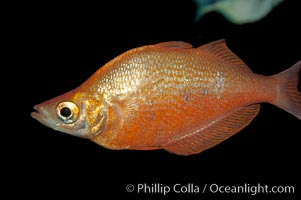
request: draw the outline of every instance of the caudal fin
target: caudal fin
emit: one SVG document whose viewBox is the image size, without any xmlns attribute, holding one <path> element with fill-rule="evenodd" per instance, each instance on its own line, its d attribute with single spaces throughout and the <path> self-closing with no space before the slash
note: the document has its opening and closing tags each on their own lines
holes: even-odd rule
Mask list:
<svg viewBox="0 0 301 200">
<path fill-rule="evenodd" d="M 298 92 L 298 86 L 299 74 L 301 70 L 301 60 L 298 62 L 290 68 L 278 74 L 274 75 L 279 81 L 277 98 L 276 99 L 273 103 L 279 107 L 290 113 L 295 116 L 299 119 L 301 120 L 301 94 L 299 90 Z"/>
</svg>

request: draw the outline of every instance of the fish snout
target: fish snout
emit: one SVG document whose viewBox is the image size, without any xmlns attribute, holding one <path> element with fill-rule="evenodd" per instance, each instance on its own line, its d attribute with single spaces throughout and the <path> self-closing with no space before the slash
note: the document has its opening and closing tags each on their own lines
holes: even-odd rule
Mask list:
<svg viewBox="0 0 301 200">
<path fill-rule="evenodd" d="M 50 117 L 48 112 L 43 106 L 39 104 L 40 105 L 36 105 L 32 108 L 34 108 L 35 112 L 31 112 L 31 117 L 35 119 L 41 123 L 46 126 L 51 127 L 51 122 L 52 120 L 48 117 Z"/>
<path fill-rule="evenodd" d="M 31 115 L 34 119 L 39 120 L 42 116 L 41 112 L 42 114 L 41 107 L 38 105 L 36 105 L 32 108 L 34 108 L 35 112 L 31 112 Z"/>
</svg>

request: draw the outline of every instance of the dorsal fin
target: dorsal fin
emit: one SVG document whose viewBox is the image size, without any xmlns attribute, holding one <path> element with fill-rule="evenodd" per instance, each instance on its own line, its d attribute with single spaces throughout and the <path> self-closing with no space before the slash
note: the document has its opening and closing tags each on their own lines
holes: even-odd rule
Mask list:
<svg viewBox="0 0 301 200">
<path fill-rule="evenodd" d="M 188 49 L 194 47 L 189 43 L 188 43 L 181 41 L 172 41 L 168 42 L 163 42 L 155 45 L 156 47 L 165 48 L 175 48 L 184 49 Z"/>
<path fill-rule="evenodd" d="M 245 63 L 236 55 L 228 48 L 226 44 L 224 39 L 222 39 L 220 40 L 214 41 L 207 44 L 201 46 L 197 48 L 198 50 L 210 53 L 210 54 L 215 56 L 225 62 L 229 64 L 234 65 L 238 67 L 241 67 L 249 71 L 251 71 Z"/>
<path fill-rule="evenodd" d="M 193 132 L 185 136 L 174 142 L 172 142 L 162 147 L 166 150 L 172 153 L 180 155 L 189 155 L 199 153 L 216 145 L 227 139 L 248 125 L 254 118 L 258 114 L 260 107 L 259 103 L 258 104 L 250 105 L 245 107 L 230 114 L 220 119 L 214 121 L 207 126 Z"/>
</svg>

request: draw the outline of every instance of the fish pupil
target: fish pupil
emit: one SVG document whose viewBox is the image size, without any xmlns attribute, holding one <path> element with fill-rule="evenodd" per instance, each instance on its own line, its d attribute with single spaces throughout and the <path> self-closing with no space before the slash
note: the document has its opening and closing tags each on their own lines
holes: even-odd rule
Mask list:
<svg viewBox="0 0 301 200">
<path fill-rule="evenodd" d="M 63 107 L 60 111 L 60 115 L 63 117 L 67 118 L 71 116 L 72 114 L 72 110 L 71 112 L 70 108 L 66 107 Z"/>
</svg>

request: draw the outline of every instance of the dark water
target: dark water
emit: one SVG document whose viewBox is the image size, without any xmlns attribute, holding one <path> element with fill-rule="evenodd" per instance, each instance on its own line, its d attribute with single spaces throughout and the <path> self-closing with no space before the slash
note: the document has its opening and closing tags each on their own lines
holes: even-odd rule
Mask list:
<svg viewBox="0 0 301 200">
<path fill-rule="evenodd" d="M 222 16 L 212 13 L 205 16 L 198 23 L 194 23 L 194 5 L 188 1 L 165 4 L 155 1 L 135 3 L 120 3 L 113 1 L 109 3 L 97 4 L 79 3 L 64 4 L 60 3 L 46 3 L 21 5 L 16 33 L 18 57 L 21 63 L 16 69 L 21 77 L 21 92 L 26 91 L 26 96 L 17 96 L 23 100 L 17 118 L 18 122 L 12 125 L 7 135 L 11 136 L 3 153 L 9 158 L 6 162 L 9 169 L 3 173 L 9 176 L 7 183 L 8 189 L 14 189 L 26 197 L 42 197 L 49 196 L 53 198 L 68 197 L 72 198 L 83 194 L 85 198 L 95 195 L 95 199 L 111 199 L 121 195 L 125 199 L 143 199 L 147 198 L 160 199 L 170 198 L 181 199 L 220 199 L 226 197 L 241 199 L 278 199 L 294 199 L 298 194 L 260 194 L 253 196 L 249 194 L 212 194 L 208 191 L 204 194 L 157 194 L 153 195 L 126 191 L 126 184 L 132 184 L 136 187 L 140 184 L 160 184 L 171 187 L 178 183 L 185 185 L 191 183 L 201 187 L 206 184 L 235 185 L 251 184 L 274 185 L 291 185 L 295 187 L 295 193 L 300 193 L 300 142 L 299 138 L 301 127 L 300 120 L 272 105 L 262 104 L 260 113 L 250 125 L 238 134 L 214 148 L 200 154 L 187 157 L 176 156 L 163 151 L 113 151 L 105 149 L 91 142 L 54 131 L 29 118 L 34 105 L 77 87 L 105 63 L 126 50 L 139 46 L 174 40 L 183 40 L 196 46 L 218 39 L 225 38 L 230 49 L 246 62 L 253 71 L 260 74 L 271 75 L 286 69 L 301 59 L 301 32 L 299 28 L 301 19 L 296 1 L 287 1 L 278 7 L 267 17 L 256 23 L 237 26 L 226 21 Z"/>
</svg>

